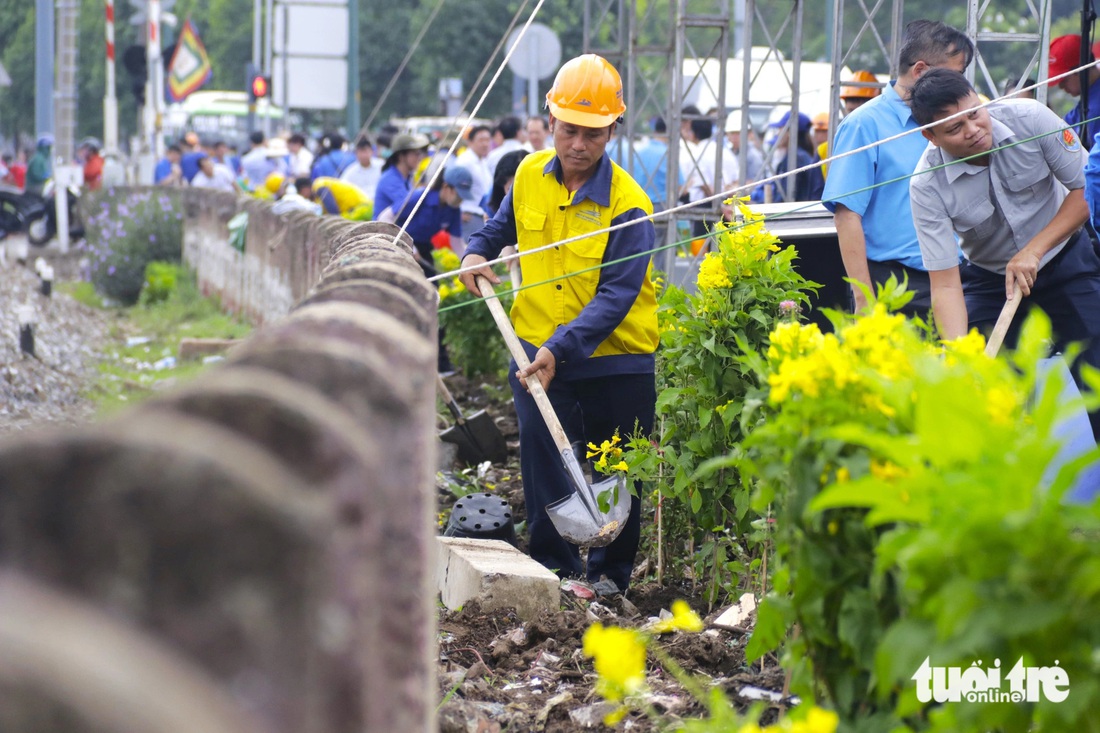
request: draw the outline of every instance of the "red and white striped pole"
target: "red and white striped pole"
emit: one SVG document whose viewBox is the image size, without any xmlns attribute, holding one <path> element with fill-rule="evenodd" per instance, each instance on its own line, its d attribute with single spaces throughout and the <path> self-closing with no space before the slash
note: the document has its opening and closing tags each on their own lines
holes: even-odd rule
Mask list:
<svg viewBox="0 0 1100 733">
<path fill-rule="evenodd" d="M 106 46 L 106 80 L 104 102 L 104 152 L 108 155 L 118 154 L 118 111 L 116 91 L 115 62 L 115 29 L 114 0 L 105 0 L 106 20 L 105 30 Z"/>
</svg>

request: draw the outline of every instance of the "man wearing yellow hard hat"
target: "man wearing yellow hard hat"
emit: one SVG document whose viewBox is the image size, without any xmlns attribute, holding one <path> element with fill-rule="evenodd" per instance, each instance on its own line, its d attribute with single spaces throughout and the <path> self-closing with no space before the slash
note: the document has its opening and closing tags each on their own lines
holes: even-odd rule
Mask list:
<svg viewBox="0 0 1100 733">
<path fill-rule="evenodd" d="M 497 257 L 503 247 L 518 242 L 524 289 L 518 292 L 510 316 L 532 364 L 520 372 L 513 361 L 510 376 L 519 423 L 523 481 L 532 557 L 563 577 L 586 578 L 603 594 L 627 590 L 640 537 L 640 504 L 636 495 L 623 533 L 607 547 L 589 549 L 586 569 L 577 547 L 564 541 L 549 520 L 544 507 L 573 492 L 555 445 L 522 380 L 540 379 L 571 440 L 599 444 L 613 436 L 633 433 L 636 423 L 646 434 L 652 430 L 655 400 L 654 353 L 658 343 L 655 290 L 650 275 L 650 255 L 654 242 L 651 201 L 642 188 L 604 151 L 625 108 L 621 79 L 615 68 L 600 56 L 587 53 L 563 64 L 547 97 L 552 148 L 529 154 L 519 165 L 512 188 L 494 218 L 471 237 L 462 265 L 475 266 Z M 462 276 L 463 285 L 477 294 L 473 272 Z M 475 273 L 500 282 L 487 265 Z M 629 222 L 637 223 L 608 233 L 607 228 Z M 535 250 L 562 240 L 573 240 L 539 251 Z"/>
</svg>

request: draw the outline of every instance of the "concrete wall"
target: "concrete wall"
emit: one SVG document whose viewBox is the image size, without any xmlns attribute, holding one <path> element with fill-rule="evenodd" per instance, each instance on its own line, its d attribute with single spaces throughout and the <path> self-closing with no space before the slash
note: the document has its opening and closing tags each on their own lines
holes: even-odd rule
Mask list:
<svg viewBox="0 0 1100 733">
<path fill-rule="evenodd" d="M 0 731 L 175 731 L 325 733 L 433 730 L 435 652 L 433 562 L 435 295 L 411 256 L 410 242 L 395 242 L 393 227 L 303 215 L 276 216 L 268 204 L 200 190 L 185 191 L 185 260 L 197 269 L 202 288 L 263 326 L 230 353 L 228 360 L 191 383 L 93 426 L 20 436 L 0 443 L 0 701 Z M 226 222 L 242 208 L 250 214 L 244 253 L 228 245 Z"/>
</svg>

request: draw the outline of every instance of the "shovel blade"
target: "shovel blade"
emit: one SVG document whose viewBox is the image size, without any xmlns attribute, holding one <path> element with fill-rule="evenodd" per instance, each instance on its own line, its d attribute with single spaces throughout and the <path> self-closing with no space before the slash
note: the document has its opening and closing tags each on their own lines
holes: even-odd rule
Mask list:
<svg viewBox="0 0 1100 733">
<path fill-rule="evenodd" d="M 622 531 L 629 516 L 631 504 L 631 495 L 626 485 L 625 479 L 622 475 L 604 480 L 598 484 L 578 486 L 572 494 L 551 504 L 546 507 L 549 518 L 561 536 L 575 545 L 586 547 L 603 547 L 614 541 Z M 611 503 L 607 512 L 599 511 L 598 496 L 607 491 L 613 492 L 606 497 Z M 581 491 L 587 492 L 587 496 L 582 498 Z"/>
<path fill-rule="evenodd" d="M 442 441 L 456 444 L 460 459 L 469 465 L 475 465 L 487 460 L 495 464 L 502 464 L 507 461 L 508 453 L 506 440 L 490 415 L 483 410 L 479 410 L 467 418 L 463 424 L 457 424 L 439 433 Z"/>
</svg>

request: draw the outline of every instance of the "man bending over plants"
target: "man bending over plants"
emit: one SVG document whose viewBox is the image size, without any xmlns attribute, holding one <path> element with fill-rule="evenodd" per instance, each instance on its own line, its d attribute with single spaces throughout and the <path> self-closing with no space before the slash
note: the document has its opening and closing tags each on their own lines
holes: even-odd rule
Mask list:
<svg viewBox="0 0 1100 733">
<path fill-rule="evenodd" d="M 498 256 L 503 247 L 517 242 L 520 254 L 588 232 L 592 235 L 521 257 L 523 289 L 517 293 L 510 315 L 532 365 L 519 372 L 513 360 L 510 379 L 519 423 L 522 472 L 532 557 L 563 577 L 584 577 L 596 583 L 604 576 L 622 592 L 628 587 L 640 536 L 640 500 L 634 495 L 626 527 L 610 546 L 589 550 L 587 569 L 582 565 L 578 548 L 559 536 L 544 507 L 573 492 L 553 440 L 524 384 L 534 377 L 542 383 L 571 440 L 602 444 L 616 433 L 631 434 L 637 424 L 646 434 L 652 431 L 655 403 L 655 352 L 658 342 L 655 289 L 648 272 L 655 228 L 645 217 L 652 212 L 650 200 L 641 187 L 606 155 L 605 149 L 625 108 L 620 75 L 604 58 L 590 54 L 571 59 L 560 70 L 547 97 L 553 148 L 527 155 L 516 172 L 513 187 L 493 219 L 472 236 L 462 266 L 476 266 Z M 460 276 L 465 287 L 476 295 L 475 274 L 500 282 L 488 266 Z M 632 220 L 638 223 L 609 233 L 603 229 Z"/>
<path fill-rule="evenodd" d="M 1050 316 L 1056 337 L 1055 351 L 1072 342 L 1084 342 L 1081 358 L 1071 371 L 1082 390 L 1079 361 L 1100 368 L 1100 261 L 1083 226 L 1089 215 L 1084 196 L 1086 153 L 1074 131 L 1045 106 L 1033 100 L 1006 99 L 984 108 L 970 83 L 958 72 L 942 68 L 929 70 L 913 85 L 909 102 L 914 117 L 920 125 L 944 121 L 922 132 L 930 143 L 910 180 L 911 207 L 924 263 L 930 274 L 933 309 L 940 333 L 946 340 L 964 336 L 969 328 L 984 330 L 993 324 L 1009 298 L 1028 298 L 1024 305 L 1041 308 Z M 1019 309 L 1008 332 L 1005 344 L 1013 345 L 1027 308 Z M 1094 435 L 1100 437 L 1100 414 L 1090 414 Z M 956 253 L 956 234 L 967 261 L 960 267 Z"/>
</svg>

